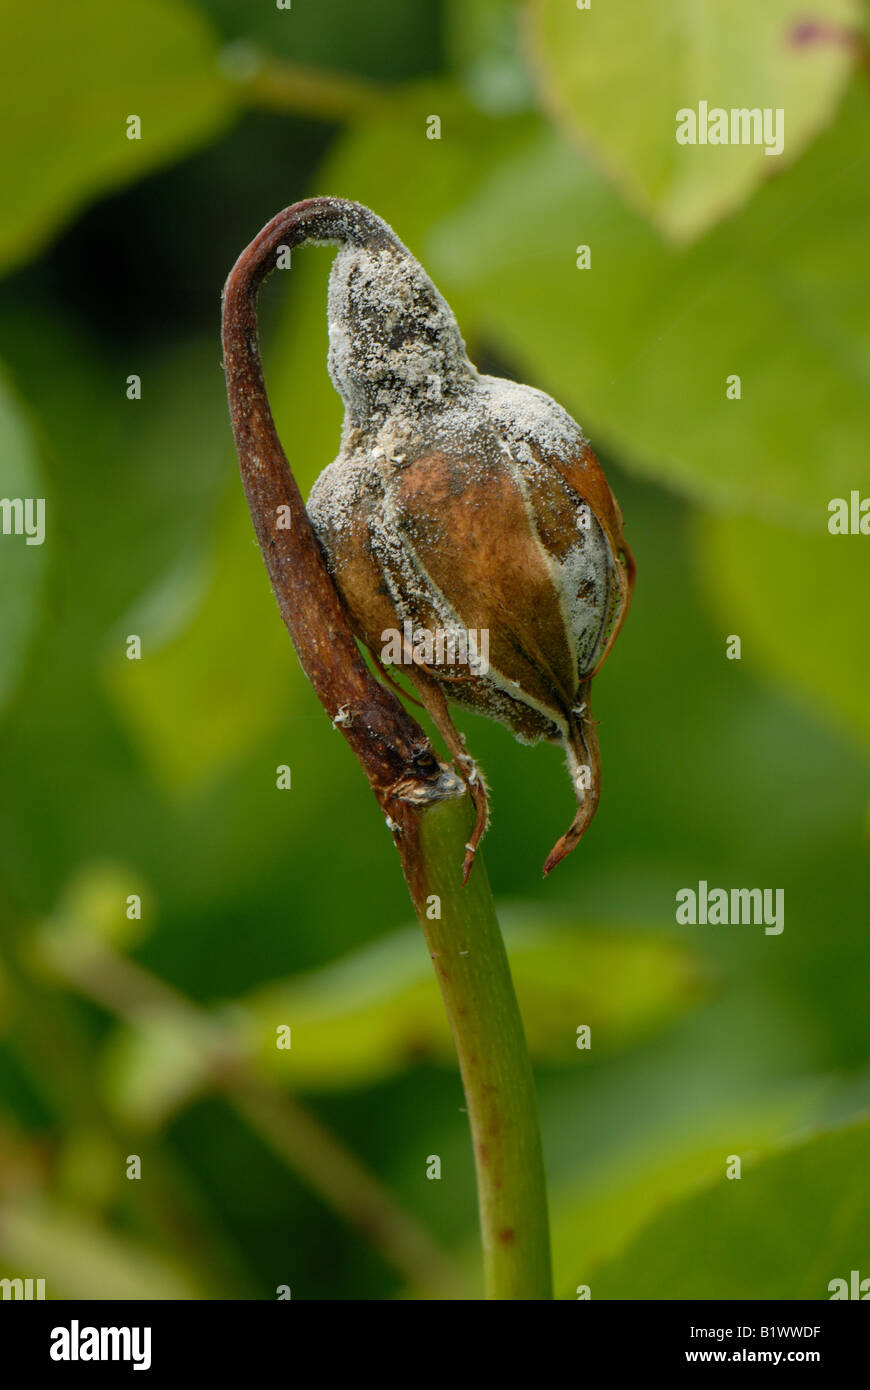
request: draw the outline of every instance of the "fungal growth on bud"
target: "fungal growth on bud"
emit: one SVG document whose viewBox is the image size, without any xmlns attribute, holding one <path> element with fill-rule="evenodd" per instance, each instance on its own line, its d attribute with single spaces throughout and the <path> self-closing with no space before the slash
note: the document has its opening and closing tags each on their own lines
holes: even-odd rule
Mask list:
<svg viewBox="0 0 870 1390">
<path fill-rule="evenodd" d="M 563 745 L 578 805 L 574 821 L 546 858 L 545 875 L 577 844 L 594 814 L 599 797 L 600 759 L 589 689 L 626 615 L 634 579 L 633 559 L 624 541 L 621 514 L 595 455 L 576 423 L 555 401 L 537 389 L 478 373 L 469 360 L 454 315 L 423 269 L 386 224 L 360 205 L 336 199 L 314 199 L 309 240 L 338 242 L 328 296 L 329 374 L 346 407 L 340 452 L 315 483 L 307 508 L 355 634 L 369 649 L 380 667 L 403 666 L 442 736 L 474 800 L 477 816 L 464 867 L 466 876 L 488 820 L 486 785 L 449 715 L 448 701 L 504 723 L 521 742 L 553 741 Z"/>
</svg>

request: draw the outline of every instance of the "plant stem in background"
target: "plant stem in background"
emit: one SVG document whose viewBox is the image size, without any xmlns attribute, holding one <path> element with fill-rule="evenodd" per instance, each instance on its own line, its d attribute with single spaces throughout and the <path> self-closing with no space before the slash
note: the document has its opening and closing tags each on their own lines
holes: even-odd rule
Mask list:
<svg viewBox="0 0 870 1390">
<path fill-rule="evenodd" d="M 284 113 L 292 113 L 339 123 L 346 121 L 364 119 L 394 104 L 391 95 L 364 79 L 267 55 L 257 56 L 252 72 L 241 80 L 242 95 L 250 105 Z"/>
<path fill-rule="evenodd" d="M 37 955 L 70 986 L 125 1021 L 132 1030 L 146 1028 L 153 1018 L 171 1020 L 179 1035 L 195 1038 L 202 1058 L 201 1087 L 221 1093 L 250 1128 L 310 1187 L 327 1206 L 364 1237 L 419 1296 L 439 1298 L 456 1289 L 461 1273 L 424 1227 L 396 1202 L 389 1191 L 304 1104 L 256 1075 L 247 1058 L 240 1051 L 231 1027 L 140 966 L 121 955 L 105 942 L 87 938 L 74 932 L 53 930 L 50 921 L 36 934 Z"/>
<path fill-rule="evenodd" d="M 521 1019 L 482 861 L 464 889 L 461 864 L 471 829 L 471 802 L 460 776 L 438 759 L 424 732 L 392 692 L 374 678 L 362 658 L 279 439 L 267 397 L 258 344 L 256 303 L 259 287 L 276 264 L 279 250 L 311 241 L 340 241 L 361 233 L 343 200 L 312 199 L 278 213 L 240 256 L 226 283 L 223 304 L 223 348 L 230 412 L 244 485 L 259 543 L 279 607 L 304 670 L 326 712 L 350 744 L 385 815 L 433 958 L 458 1052 L 475 1150 L 487 1297 L 497 1299 L 552 1298 L 544 1179 L 536 1101 Z M 441 899 L 441 921 L 427 917 L 427 902 L 433 893 Z"/>
</svg>

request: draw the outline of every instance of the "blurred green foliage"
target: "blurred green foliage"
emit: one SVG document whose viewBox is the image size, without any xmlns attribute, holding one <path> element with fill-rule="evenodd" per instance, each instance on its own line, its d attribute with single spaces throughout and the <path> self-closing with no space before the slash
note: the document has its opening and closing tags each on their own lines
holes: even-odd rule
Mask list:
<svg viewBox="0 0 870 1390">
<path fill-rule="evenodd" d="M 748 1165 L 741 1177 L 694 1195 L 656 1220 L 613 1264 L 602 1269 L 597 1280 L 598 1295 L 605 1298 L 815 1299 L 822 1281 L 845 1280 L 849 1285 L 851 1271 L 865 1268 L 870 1236 L 870 1213 L 865 1203 L 855 1201 L 855 1175 L 865 1170 L 870 1159 L 870 1124 L 865 1122 L 837 1133 L 816 1137 L 783 1154 Z M 704 1234 L 691 1268 L 681 1254 L 697 1237 Z"/>
<path fill-rule="evenodd" d="M 680 13 L 674 5 L 651 5 L 642 0 L 623 0 L 618 4 L 588 6 L 580 36 L 575 8 L 555 0 L 535 0 L 530 9 L 542 101 L 606 170 L 631 203 L 647 213 L 668 238 L 690 240 L 741 205 L 769 173 L 769 157 L 763 144 L 724 144 L 713 159 L 704 144 L 680 145 L 674 139 L 674 112 L 707 103 L 708 108 L 745 109 L 758 105 L 758 92 L 765 91 L 764 107 L 787 111 L 787 162 L 793 162 L 837 110 L 851 66 L 850 48 L 846 43 L 803 44 L 800 35 L 808 20 L 805 0 L 770 0 L 762 6 L 735 0 L 708 0 L 691 15 Z M 856 29 L 860 21 L 860 0 L 828 0 L 813 9 L 812 20 L 840 33 Z"/>
<path fill-rule="evenodd" d="M 286 1065 L 275 1045 L 275 1020 L 293 1020 L 294 1082 L 303 1088 L 343 1087 L 381 1078 L 414 1062 L 431 1061 L 452 1066 L 455 1053 L 440 997 L 431 987 L 431 965 L 416 926 L 407 932 L 387 937 L 323 970 L 262 989 L 244 1003 L 249 1038 L 264 1070 L 276 1075 L 286 1072 Z M 530 907 L 506 906 L 500 913 L 529 1047 L 535 1058 L 553 1065 L 575 1065 L 577 1019 L 582 1019 L 593 1032 L 595 1049 L 607 1053 L 658 1027 L 693 1002 L 703 990 L 703 979 L 689 952 L 668 938 L 629 937 L 557 925 L 552 916 Z"/>
<path fill-rule="evenodd" d="M 575 413 L 604 459 L 639 566 L 635 607 L 595 691 L 606 779 L 600 812 L 581 848 L 544 885 L 539 865 L 570 811 L 556 751 L 519 748 L 498 725 L 462 720 L 494 792 L 486 859 L 504 919 L 539 1082 L 560 1296 L 588 1282 L 594 1297 L 819 1297 L 867 1253 L 866 1112 L 870 1091 L 866 916 L 867 570 L 862 537 L 827 533 L 828 501 L 869 492 L 868 87 L 844 31 L 859 19 L 853 0 L 818 0 L 816 38 L 796 44 L 794 3 L 711 5 L 707 31 L 676 0 L 591 7 L 507 0 L 295 0 L 291 11 L 224 0 L 87 1 L 50 19 L 10 0 L 0 7 L 5 206 L 0 218 L 0 495 L 46 497 L 45 546 L 0 536 L 0 1273 L 45 1275 L 52 1296 L 206 1296 L 364 1298 L 474 1289 L 476 1213 L 468 1128 L 434 978 L 415 932 L 391 843 L 356 765 L 308 689 L 274 607 L 238 483 L 226 412 L 218 336 L 220 282 L 244 245 L 278 208 L 314 192 L 359 198 L 389 220 L 452 302 L 477 364 L 549 390 Z M 262 295 L 265 366 L 280 432 L 304 490 L 335 453 L 342 416 L 325 370 L 328 252 L 307 250 Z M 681 150 L 673 140 L 674 110 L 699 102 L 786 107 L 783 166 L 754 148 Z M 675 925 L 674 892 L 704 878 L 712 885 L 784 887 L 786 931 Z M 376 1183 L 382 1219 L 372 1242 L 355 1233 L 354 1205 Z M 746 1158 L 741 1182 L 725 1179 L 727 1155 Z M 441 1182 L 425 1179 L 429 1154 L 442 1157 Z M 142 660 L 126 660 L 128 634 L 142 637 Z M 128 115 L 142 117 L 142 140 L 127 140 Z M 441 115 L 442 139 L 425 139 L 431 113 Z M 726 659 L 728 636 L 742 637 L 741 660 Z M 142 1157 L 142 1180 L 125 1176 L 130 1154 Z M 592 1025 L 592 1049 L 575 1047 L 581 1024 Z M 279 1025 L 293 1030 L 288 1051 L 273 1046 Z"/>
<path fill-rule="evenodd" d="M 3 54 L 4 74 L 0 111 L 5 129 L 16 134 L 3 144 L 2 184 L 15 194 L 5 199 L 0 229 L 0 256 L 6 265 L 27 259 L 49 238 L 60 221 L 94 194 L 143 177 L 155 166 L 180 157 L 191 147 L 213 137 L 232 107 L 233 89 L 216 64 L 217 40 L 195 6 L 172 0 L 129 0 L 122 11 L 110 0 L 83 0 L 74 7 L 58 8 L 48 24 L 40 10 L 6 0 L 0 11 L 0 50 Z M 128 116 L 137 116 L 144 132 L 142 140 L 122 140 Z M 34 81 L 33 55 L 38 53 L 40 80 Z M 37 89 L 48 90 L 49 100 L 39 100 Z"/>
</svg>

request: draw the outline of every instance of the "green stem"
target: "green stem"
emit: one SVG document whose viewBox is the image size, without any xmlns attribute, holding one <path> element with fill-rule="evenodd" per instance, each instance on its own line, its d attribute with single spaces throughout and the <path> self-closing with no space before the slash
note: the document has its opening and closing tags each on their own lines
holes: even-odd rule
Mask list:
<svg viewBox="0 0 870 1390">
<path fill-rule="evenodd" d="M 240 84 L 243 98 L 249 105 L 286 114 L 297 114 L 333 122 L 358 121 L 389 108 L 392 103 L 391 96 L 372 83 L 345 73 L 311 67 L 293 61 L 269 57 L 263 59 L 252 74 Z"/>
<path fill-rule="evenodd" d="M 416 845 L 402 847 L 403 859 L 413 860 L 413 871 L 406 873 L 442 993 L 458 1057 L 466 1097 L 476 1165 L 486 1298 L 515 1300 L 552 1299 L 552 1284 L 546 1188 L 534 1081 L 519 1009 L 482 855 L 478 852 L 468 883 L 462 887 L 461 868 L 473 817 L 469 798 L 442 801 L 422 812 Z"/>
</svg>

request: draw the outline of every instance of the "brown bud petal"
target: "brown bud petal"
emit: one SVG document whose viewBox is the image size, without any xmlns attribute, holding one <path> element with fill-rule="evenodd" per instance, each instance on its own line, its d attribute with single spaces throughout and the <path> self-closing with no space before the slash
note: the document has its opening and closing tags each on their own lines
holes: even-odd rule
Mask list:
<svg viewBox="0 0 870 1390">
<path fill-rule="evenodd" d="M 603 662 L 629 607 L 634 566 L 622 535 L 622 518 L 596 458 L 576 423 L 551 398 L 527 386 L 478 374 L 468 359 L 452 312 L 419 265 L 384 224 L 368 214 L 371 235 L 342 246 L 333 265 L 329 295 L 330 373 L 347 406 L 341 453 L 316 482 L 309 501 L 310 514 L 356 633 L 380 661 L 397 663 L 396 649 L 384 647 L 389 633 L 400 634 L 402 659 L 459 764 L 478 804 L 478 823 L 465 869 L 487 821 L 484 786 L 447 714 L 447 699 L 500 721 L 525 743 L 546 739 L 563 743 L 578 802 L 576 819 L 545 861 L 545 874 L 578 843 L 598 804 L 601 758 L 589 704 L 590 680 Z"/>
</svg>

